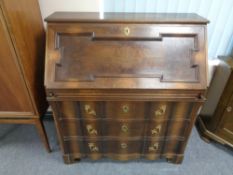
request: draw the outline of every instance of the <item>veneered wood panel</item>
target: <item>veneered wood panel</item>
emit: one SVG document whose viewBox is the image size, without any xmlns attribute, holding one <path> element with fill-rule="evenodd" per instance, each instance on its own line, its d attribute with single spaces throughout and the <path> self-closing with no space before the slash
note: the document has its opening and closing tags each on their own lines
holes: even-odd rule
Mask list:
<svg viewBox="0 0 233 175">
<path fill-rule="evenodd" d="M 43 85 L 44 77 L 44 68 L 45 38 L 45 34 L 42 21 L 38 0 L 20 0 L 20 4 L 17 0 L 1 0 L 0 5 L 2 9 L 12 42 L 15 48 L 16 53 L 18 58 L 18 63 L 22 68 L 22 74 L 26 83 L 29 93 L 31 97 L 31 102 L 34 108 L 34 112 L 38 115 L 42 115 L 46 110 L 48 105 L 45 99 L 45 90 Z"/>
<path fill-rule="evenodd" d="M 232 95 L 226 107 L 225 106 L 224 114 L 223 112 L 222 117 L 223 117 L 220 124 L 219 125 L 218 130 L 217 128 L 216 133 L 220 135 L 223 139 L 224 138 L 230 142 L 232 142 L 233 138 L 233 108 L 232 110 L 233 106 L 233 95 Z"/>
<path fill-rule="evenodd" d="M 115 89 L 123 88 L 144 89 L 142 88 L 155 89 L 190 89 L 201 89 L 206 87 L 206 77 L 202 76 L 202 72 L 206 74 L 205 47 L 205 26 L 185 26 L 173 25 L 169 26 L 165 25 L 145 25 L 142 27 L 136 24 L 127 25 L 119 24 L 100 24 L 96 25 L 90 24 L 68 24 L 63 25 L 55 24 L 49 24 L 48 38 L 55 36 L 55 42 L 48 43 L 48 50 L 51 50 L 48 55 L 47 64 L 56 66 L 48 66 L 47 74 L 46 79 L 46 86 L 53 88 L 57 87 L 64 88 L 70 88 L 74 86 L 82 89 L 87 88 L 98 88 L 102 89 L 107 87 Z M 126 31 L 130 31 L 128 35 Z"/>
<path fill-rule="evenodd" d="M 0 77 L 0 115 L 8 112 L 13 112 L 17 116 L 16 112 L 21 112 L 19 113 L 27 112 L 32 113 L 33 111 L 31 104 L 24 81 L 22 77 L 22 73 L 20 67 L 18 66 L 18 62 L 13 45 L 12 45 L 10 37 L 6 27 L 5 26 L 5 22 L 2 15 L 2 13 L 0 10 L 0 37 L 1 35 L 0 44 L 0 68 L 1 72 Z M 5 117 L 7 116 L 3 116 L 1 117 Z"/>
</svg>

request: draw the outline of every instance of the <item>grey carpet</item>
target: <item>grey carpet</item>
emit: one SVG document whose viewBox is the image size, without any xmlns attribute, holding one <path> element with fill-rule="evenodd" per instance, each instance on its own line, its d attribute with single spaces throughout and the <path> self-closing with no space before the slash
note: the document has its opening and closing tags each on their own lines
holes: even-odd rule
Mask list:
<svg viewBox="0 0 233 175">
<path fill-rule="evenodd" d="M 53 121 L 45 121 L 46 128 L 53 152 L 49 154 L 46 152 L 38 137 L 36 129 L 30 125 L 0 125 L 0 175 L 78 175 L 156 175 L 225 175 L 233 175 L 233 150 L 216 143 L 211 142 L 211 144 L 206 143 L 200 139 L 196 129 L 193 130 L 190 140 L 189 140 L 185 154 L 185 158 L 182 165 L 176 165 L 168 163 L 164 160 L 152 161 L 140 160 L 127 162 L 123 163 L 106 159 L 95 162 L 90 160 L 82 160 L 81 162 L 70 165 L 64 165 L 59 149 L 54 126 Z"/>
</svg>

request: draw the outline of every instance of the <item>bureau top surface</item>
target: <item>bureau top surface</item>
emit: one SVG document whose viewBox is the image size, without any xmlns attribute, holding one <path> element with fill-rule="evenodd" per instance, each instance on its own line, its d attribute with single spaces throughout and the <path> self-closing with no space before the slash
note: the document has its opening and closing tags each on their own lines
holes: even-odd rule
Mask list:
<svg viewBox="0 0 233 175">
<path fill-rule="evenodd" d="M 117 13 L 109 12 L 101 14 L 102 13 L 94 12 L 56 12 L 51 15 L 45 19 L 45 21 L 50 22 L 54 22 L 58 23 L 63 22 L 90 22 L 111 23 L 155 23 L 164 24 L 169 23 L 169 24 L 173 23 L 174 24 L 205 24 L 209 22 L 208 20 L 196 14 L 192 13 Z"/>
</svg>

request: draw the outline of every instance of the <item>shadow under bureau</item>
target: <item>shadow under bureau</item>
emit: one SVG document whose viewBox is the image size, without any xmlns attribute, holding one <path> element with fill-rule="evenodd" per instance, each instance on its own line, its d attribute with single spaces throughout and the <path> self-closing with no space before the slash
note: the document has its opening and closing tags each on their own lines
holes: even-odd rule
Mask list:
<svg viewBox="0 0 233 175">
<path fill-rule="evenodd" d="M 85 13 L 57 12 L 45 19 L 48 23 L 47 32 L 46 61 L 45 84 L 47 92 L 47 98 L 53 110 L 59 140 L 65 163 L 71 163 L 76 160 L 85 157 L 96 159 L 107 157 L 119 160 L 128 160 L 142 157 L 152 160 L 160 158 L 164 158 L 174 163 L 181 163 L 186 145 L 198 111 L 204 100 L 203 95 L 206 89 L 206 28 L 207 20 L 195 14 L 117 13 L 105 13 L 104 18 L 100 18 L 98 13 Z"/>
</svg>

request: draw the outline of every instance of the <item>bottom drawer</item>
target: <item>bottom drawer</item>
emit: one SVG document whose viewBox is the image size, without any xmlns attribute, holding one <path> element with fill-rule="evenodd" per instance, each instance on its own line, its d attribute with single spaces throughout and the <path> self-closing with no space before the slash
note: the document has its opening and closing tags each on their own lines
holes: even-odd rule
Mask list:
<svg viewBox="0 0 233 175">
<path fill-rule="evenodd" d="M 107 157 L 119 160 L 126 160 L 138 158 L 142 156 L 148 159 L 156 159 L 160 157 L 165 155 L 169 155 L 182 154 L 179 149 L 183 143 L 183 141 L 175 140 L 161 141 L 155 140 L 151 140 L 153 139 L 143 141 L 143 139 L 139 140 L 111 140 L 109 139 L 107 140 L 87 139 L 83 140 L 73 139 L 64 141 L 64 154 L 73 154 L 77 155 L 81 158 L 82 157 L 88 157 L 92 159 L 97 159 L 103 157 Z"/>
<path fill-rule="evenodd" d="M 148 140 L 145 142 L 144 151 L 144 157 L 151 160 L 154 160 L 164 156 L 172 156 L 178 154 L 183 154 L 180 149 L 182 145 L 183 143 L 184 145 L 184 141 L 179 140 L 175 140 L 159 141 L 151 139 L 152 140 Z"/>
</svg>

